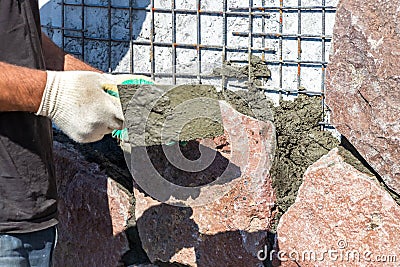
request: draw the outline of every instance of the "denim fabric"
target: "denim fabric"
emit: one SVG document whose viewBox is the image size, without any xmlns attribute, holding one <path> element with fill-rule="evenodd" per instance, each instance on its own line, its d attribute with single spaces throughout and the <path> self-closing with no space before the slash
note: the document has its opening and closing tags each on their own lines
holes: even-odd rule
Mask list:
<svg viewBox="0 0 400 267">
<path fill-rule="evenodd" d="M 56 226 L 43 230 L 30 233 L 12 234 L 0 234 L 0 267 L 51 267 L 52 257 L 56 241 Z"/>
</svg>

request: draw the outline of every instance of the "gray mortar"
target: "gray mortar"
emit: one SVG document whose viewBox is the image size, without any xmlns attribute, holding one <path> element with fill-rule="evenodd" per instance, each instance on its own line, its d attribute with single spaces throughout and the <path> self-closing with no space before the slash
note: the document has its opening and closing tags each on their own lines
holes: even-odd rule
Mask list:
<svg viewBox="0 0 400 267">
<path fill-rule="evenodd" d="M 204 138 L 208 138 L 222 135 L 224 132 L 222 124 L 222 119 L 218 100 L 221 99 L 221 95 L 216 91 L 215 87 L 207 85 L 155 86 L 149 85 L 123 85 L 119 87 L 122 103 L 131 144 L 134 146 L 148 146 L 166 144 L 177 141 L 187 141 Z"/>
<path fill-rule="evenodd" d="M 241 79 L 249 79 L 253 85 L 261 86 L 263 82 L 259 79 L 269 79 L 271 76 L 271 72 L 267 65 L 266 61 L 265 61 L 260 58 L 256 56 L 252 55 L 250 61 L 250 65 L 246 65 L 242 66 L 232 65 L 232 63 L 228 61 L 224 63 L 222 67 L 213 69 L 213 75 L 219 75 L 224 76 L 228 78 Z"/>
<path fill-rule="evenodd" d="M 330 133 L 321 131 L 319 124 L 322 118 L 321 101 L 320 97 L 314 97 L 301 95 L 293 101 L 281 101 L 280 106 L 274 108 L 274 122 L 276 127 L 277 141 L 277 147 L 275 159 L 271 171 L 271 175 L 273 182 L 273 186 L 276 192 L 277 200 L 277 214 L 272 231 L 276 231 L 276 227 L 280 218 L 295 201 L 299 187 L 302 182 L 304 173 L 308 167 L 332 149 L 338 145 L 338 141 Z"/>
<path fill-rule="evenodd" d="M 273 113 L 273 103 L 268 99 L 266 97 L 264 93 L 258 90 L 249 88 L 249 90 L 241 90 L 233 92 L 231 91 L 222 91 L 223 98 L 239 112 L 248 116 L 253 117 L 259 120 L 264 121 L 273 121 L 274 116 Z"/>
</svg>

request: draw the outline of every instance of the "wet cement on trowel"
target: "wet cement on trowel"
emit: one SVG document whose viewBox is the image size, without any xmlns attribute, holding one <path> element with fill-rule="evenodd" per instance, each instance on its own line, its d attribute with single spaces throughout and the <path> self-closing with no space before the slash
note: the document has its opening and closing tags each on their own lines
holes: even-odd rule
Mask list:
<svg viewBox="0 0 400 267">
<path fill-rule="evenodd" d="M 201 85 L 190 85 L 168 86 L 159 85 L 155 86 L 149 85 L 122 85 L 118 87 L 125 116 L 125 120 L 132 146 L 152 146 L 171 143 L 179 141 L 186 141 L 221 136 L 224 132 L 219 103 L 221 96 L 213 86 Z"/>
<path fill-rule="evenodd" d="M 257 118 L 264 121 L 271 120 L 273 116 L 271 108 L 271 102 L 264 97 L 262 92 L 253 90 L 249 93 L 243 90 L 236 92 L 227 91 L 217 92 L 214 86 L 202 85 L 181 85 L 173 87 L 168 86 L 128 85 L 119 86 L 120 95 L 124 96 L 121 99 L 125 116 L 125 120 L 132 146 L 149 146 L 162 145 L 180 141 L 189 141 L 199 139 L 218 137 L 224 134 L 221 111 L 218 101 L 222 100 L 228 102 L 238 111 L 249 116 Z"/>
</svg>

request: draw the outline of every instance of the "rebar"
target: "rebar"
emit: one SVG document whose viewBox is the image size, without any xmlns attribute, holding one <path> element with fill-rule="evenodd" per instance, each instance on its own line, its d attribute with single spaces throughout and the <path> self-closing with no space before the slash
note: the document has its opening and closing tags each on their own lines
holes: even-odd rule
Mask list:
<svg viewBox="0 0 400 267">
<path fill-rule="evenodd" d="M 187 8 L 177 8 L 176 0 L 171 0 L 171 4 L 168 8 L 155 6 L 155 0 L 151 0 L 147 7 L 136 6 L 136 1 L 129 0 L 129 6 L 114 5 L 112 0 L 108 0 L 101 4 L 90 4 L 83 1 L 72 3 L 61 0 L 61 27 L 43 25 L 44 28 L 61 31 L 61 45 L 65 50 L 68 44 L 66 40 L 77 39 L 81 45 L 81 51 L 67 51 L 87 61 L 85 50 L 88 42 L 101 42 L 106 44 L 108 57 L 105 64 L 108 71 L 112 71 L 112 48 L 114 44 L 126 44 L 129 48 L 129 73 L 134 73 L 148 75 L 153 79 L 162 78 L 170 78 L 172 84 L 176 84 L 178 79 L 194 79 L 199 84 L 203 83 L 204 79 L 221 79 L 222 90 L 227 87 L 228 79 L 224 75 L 210 74 L 203 73 L 205 69 L 203 52 L 212 51 L 217 51 L 221 57 L 222 65 L 228 62 L 251 66 L 252 55 L 261 55 L 261 59 L 266 61 L 269 66 L 274 67 L 277 73 L 273 73 L 277 85 L 272 86 L 268 80 L 262 79 L 262 85 L 256 87 L 267 92 L 282 94 L 305 94 L 321 96 L 323 116 L 321 124 L 322 129 L 330 126 L 326 118 L 327 108 L 325 104 L 325 84 L 327 61 L 326 51 L 327 43 L 332 42 L 332 36 L 326 34 L 326 14 L 336 12 L 336 7 L 326 5 L 326 0 L 321 0 L 321 5 L 304 6 L 301 0 L 297 0 L 297 6 L 289 6 L 282 0 L 275 6 L 266 5 L 267 0 L 262 0 L 261 6 L 256 6 L 253 0 L 248 0 L 248 6 L 228 8 L 229 0 L 222 0 L 222 10 L 210 10 L 202 9 L 202 0 L 195 0 L 196 7 L 191 9 Z M 107 22 L 108 30 L 105 37 L 100 35 L 96 36 L 87 34 L 86 13 L 89 8 L 107 9 Z M 196 38 L 193 43 L 177 42 L 177 17 L 183 14 L 195 16 L 196 32 Z M 202 23 L 206 16 L 221 18 L 222 40 L 217 40 L 213 43 L 204 43 Z M 129 16 L 129 38 L 116 38 L 113 34 L 113 13 L 117 10 L 125 10 Z M 134 12 L 146 12 L 150 18 L 149 39 L 138 39 L 134 34 Z M 196 56 L 196 70 L 192 73 L 183 73 L 177 69 L 178 56 L 183 49 L 195 50 Z M 171 14 L 171 39 L 167 41 L 155 38 L 157 29 L 155 25 L 156 14 Z M 321 71 L 321 78 L 320 88 L 304 89 L 303 82 L 304 68 L 315 68 Z M 315 23 L 315 33 L 303 33 L 302 16 L 307 13 L 320 14 L 322 22 L 319 26 Z M 149 52 L 150 69 L 139 71 L 135 57 L 134 50 L 139 47 L 148 47 Z M 167 72 L 156 69 L 161 60 L 166 60 L 157 56 L 156 49 L 164 47 L 171 50 L 171 58 L 172 70 Z M 68 6 L 81 8 L 81 20 L 80 28 L 67 27 L 66 14 Z M 321 48 L 321 56 L 317 58 L 305 59 L 302 55 L 305 41 L 319 43 Z M 285 14 L 297 15 L 297 33 L 284 33 Z M 227 22 L 232 18 L 238 18 L 249 21 L 247 30 L 230 30 Z M 284 72 L 285 68 L 296 68 L 296 85 L 292 88 L 284 83 Z M 292 59 L 285 58 L 283 51 L 283 44 L 287 41 L 296 41 L 296 57 Z M 247 45 L 236 45 L 229 43 L 228 36 L 248 38 Z M 277 17 L 277 31 L 272 30 L 267 25 L 274 22 L 270 19 L 272 15 Z M 253 27 L 255 19 L 261 19 L 261 29 L 257 30 Z M 247 54 L 246 60 L 235 58 L 236 53 Z M 248 82 L 252 82 L 252 68 L 248 67 Z M 257 47 L 260 43 L 255 40 L 261 40 L 261 47 Z"/>
</svg>

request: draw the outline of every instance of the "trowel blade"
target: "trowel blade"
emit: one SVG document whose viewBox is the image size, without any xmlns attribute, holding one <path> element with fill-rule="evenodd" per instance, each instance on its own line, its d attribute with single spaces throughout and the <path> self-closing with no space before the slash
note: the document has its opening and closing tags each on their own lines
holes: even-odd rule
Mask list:
<svg viewBox="0 0 400 267">
<path fill-rule="evenodd" d="M 214 137 L 223 135 L 224 131 L 222 123 L 221 109 L 219 103 L 221 96 L 214 86 L 206 85 L 179 85 L 175 86 L 167 85 L 119 85 L 118 88 L 122 106 L 125 116 L 125 125 L 128 130 L 130 143 L 135 143 L 135 140 L 142 140 L 135 145 L 146 145 L 144 146 L 166 144 L 171 142 L 186 141 Z"/>
</svg>

